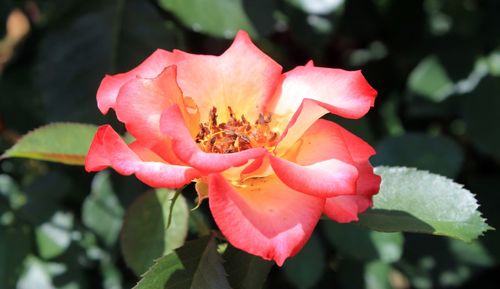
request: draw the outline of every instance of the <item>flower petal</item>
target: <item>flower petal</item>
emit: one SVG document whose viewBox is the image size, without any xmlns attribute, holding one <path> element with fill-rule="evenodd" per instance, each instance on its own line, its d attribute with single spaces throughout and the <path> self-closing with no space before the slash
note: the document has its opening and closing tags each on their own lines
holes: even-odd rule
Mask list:
<svg viewBox="0 0 500 289">
<path fill-rule="evenodd" d="M 160 118 L 162 113 L 166 108 L 175 104 L 182 108 L 184 117 L 188 122 L 191 134 L 197 133 L 199 119 L 197 115 L 192 115 L 188 114 L 185 108 L 183 96 L 181 91 L 176 82 L 176 66 L 169 66 L 162 71 L 156 78 L 147 79 L 141 78 L 137 78 L 126 83 L 121 89 L 117 98 L 115 108 L 118 119 L 125 124 L 128 132 L 144 145 L 150 147 L 156 147 L 161 150 L 168 150 L 169 146 L 165 145 L 170 141 L 160 130 Z"/>
<path fill-rule="evenodd" d="M 340 196 L 326 199 L 324 212 L 328 217 L 338 222 L 349 222 L 358 220 L 357 214 L 362 212 L 372 205 L 372 196 L 378 192 L 381 180 L 379 176 L 374 174 L 373 167 L 369 164 L 369 159 L 375 152 L 371 146 L 358 137 L 344 129 L 335 123 L 324 120 L 320 120 L 308 131 L 307 135 L 316 134 L 318 139 L 322 139 L 321 143 L 326 144 L 331 143 L 329 155 L 341 159 L 347 159 L 346 150 L 342 151 L 342 147 L 346 148 L 349 155 L 358 171 L 359 175 L 356 185 L 356 195 Z M 298 162 L 307 162 L 316 160 L 322 157 L 318 154 L 310 154 L 306 156 L 298 154 Z M 321 151 L 319 145 L 311 147 Z M 304 151 L 311 150 L 304 147 Z M 323 136 L 319 132 L 324 131 Z"/>
<path fill-rule="evenodd" d="M 150 186 L 155 187 L 178 188 L 189 183 L 195 178 L 200 176 L 199 172 L 192 168 L 184 166 L 172 165 L 162 162 L 160 157 L 137 144 L 128 147 L 110 125 L 104 125 L 99 128 L 90 147 L 85 164 L 85 168 L 88 172 L 101 170 L 109 166 L 113 167 L 117 172 L 123 175 L 128 175 L 135 174 L 138 179 Z"/>
<path fill-rule="evenodd" d="M 287 148 L 296 141 L 309 126 L 322 116 L 328 112 L 349 118 L 360 118 L 372 107 L 377 93 L 367 82 L 360 71 L 347 71 L 339 69 L 316 67 L 311 62 L 304 66 L 298 67 L 284 74 L 281 85 L 274 98 L 274 114 L 279 123 L 275 125 L 283 131 L 281 144 L 277 147 L 278 151 Z"/>
<path fill-rule="evenodd" d="M 342 195 L 356 194 L 356 183 L 358 176 L 358 171 L 354 166 L 336 159 L 330 159 L 314 163 L 314 164 L 302 166 L 287 160 L 274 157 L 270 157 L 271 165 L 277 176 L 289 187 L 297 191 L 315 196 L 324 198 Z"/>
<path fill-rule="evenodd" d="M 304 99 L 299 108 L 289 120 L 285 118 L 285 122 L 281 119 L 281 123 L 275 124 L 279 127 L 285 127 L 275 150 L 275 155 L 281 155 L 287 152 L 299 138 L 301 138 L 305 131 L 313 125 L 317 120 L 321 116 L 327 113 L 329 111 L 316 101 L 309 99 Z"/>
<path fill-rule="evenodd" d="M 246 181 L 244 187 L 238 187 L 232 186 L 219 175 L 213 173 L 209 179 L 209 206 L 215 220 L 221 231 L 231 244 L 238 248 L 268 260 L 274 260 L 280 267 L 287 258 L 294 255 L 302 248 L 309 238 L 321 215 L 321 211 L 324 205 L 324 199 L 309 196 L 293 190 L 282 183 L 274 176 L 263 178 L 256 178 Z"/>
<path fill-rule="evenodd" d="M 299 107 L 304 99 L 311 99 L 323 103 L 326 108 L 332 113 L 349 118 L 361 118 L 373 106 L 376 95 L 376 91 L 369 85 L 360 71 L 346 71 L 341 69 L 337 69 L 318 67 L 313 67 L 311 63 L 305 66 L 300 66 L 286 73 L 282 82 L 274 112 L 280 115 L 289 115 L 294 113 Z"/>
<path fill-rule="evenodd" d="M 104 114 L 106 114 L 110 108 L 114 108 L 117 96 L 121 87 L 127 82 L 135 77 L 150 78 L 154 78 L 168 66 L 176 62 L 176 58 L 173 53 L 164 50 L 158 49 L 138 66 L 130 71 L 129 72 L 112 75 L 106 75 L 99 87 L 97 93 L 97 101 L 100 111 Z"/>
<path fill-rule="evenodd" d="M 161 130 L 172 139 L 172 148 L 177 157 L 182 161 L 191 166 L 205 173 L 209 173 L 220 172 L 232 167 L 242 166 L 252 160 L 262 156 L 268 153 L 265 148 L 254 148 L 234 153 L 221 154 L 215 153 L 205 153 L 200 149 L 191 136 L 185 124 L 184 119 L 178 106 L 174 105 L 166 109 L 161 116 L 160 125 Z"/>
<path fill-rule="evenodd" d="M 250 120 L 256 120 L 259 114 L 272 96 L 281 76 L 282 67 L 255 46 L 246 32 L 240 30 L 231 46 L 220 57 L 190 54 L 179 51 L 173 51 L 176 56 L 185 60 L 178 64 L 178 82 L 184 94 L 193 98 L 199 107 L 202 119 L 208 117 L 209 110 L 214 106 L 218 109 L 219 118 L 224 122 L 229 116 L 226 108 L 230 105 L 236 115 L 244 115 Z"/>
<path fill-rule="evenodd" d="M 325 206 L 325 213 L 328 217 L 337 222 L 342 223 L 348 223 L 354 221 L 358 221 L 358 214 L 364 211 L 372 205 L 371 198 L 366 196 L 360 196 L 357 195 L 353 196 L 340 196 L 332 198 L 327 199 Z"/>
<path fill-rule="evenodd" d="M 331 121 L 323 119 L 319 119 L 304 133 L 298 142 L 300 145 L 295 153 L 293 152 L 294 162 L 303 165 L 307 165 L 322 161 L 329 159 L 336 159 L 352 165 L 356 164 L 356 157 L 361 160 L 366 160 L 375 153 L 374 149 L 368 144 L 339 125 Z M 289 159 L 287 154 L 285 158 Z"/>
</svg>

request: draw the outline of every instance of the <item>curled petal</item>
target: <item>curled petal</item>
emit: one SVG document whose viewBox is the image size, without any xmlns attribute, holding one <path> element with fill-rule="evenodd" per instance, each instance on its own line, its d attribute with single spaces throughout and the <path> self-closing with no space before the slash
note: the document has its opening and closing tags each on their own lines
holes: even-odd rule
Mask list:
<svg viewBox="0 0 500 289">
<path fill-rule="evenodd" d="M 244 114 L 247 119 L 254 120 L 263 109 L 272 96 L 280 78 L 282 67 L 255 46 L 246 32 L 240 30 L 231 46 L 220 56 L 195 55 L 178 51 L 174 51 L 177 57 L 185 60 L 178 64 L 178 82 L 184 94 L 193 98 L 198 105 L 202 117 L 208 117 L 209 110 L 214 106 L 218 108 L 220 117 L 223 121 L 228 118 L 227 106 L 231 106 L 236 115 Z"/>
<path fill-rule="evenodd" d="M 371 146 L 358 137 L 332 122 L 320 119 L 303 135 L 303 142 L 297 155 L 295 161 L 300 164 L 306 164 L 316 162 L 326 158 L 334 158 L 348 162 L 350 161 L 356 168 L 358 172 L 358 176 L 355 195 L 338 196 L 329 198 L 326 201 L 324 212 L 329 218 L 339 222 L 348 222 L 358 220 L 357 214 L 362 212 L 372 205 L 372 196 L 378 192 L 381 180 L 379 176 L 374 173 L 373 168 L 369 162 L 369 158 L 376 153 Z"/>
<path fill-rule="evenodd" d="M 274 113 L 280 119 L 277 125 L 285 132 L 282 136 L 282 141 L 277 150 L 285 149 L 296 141 L 309 126 L 322 116 L 328 112 L 348 118 L 361 118 L 373 106 L 377 92 L 370 86 L 360 71 L 348 71 L 337 69 L 314 67 L 311 61 L 305 66 L 298 67 L 284 74 L 281 85 L 277 92 L 273 101 Z"/>
<path fill-rule="evenodd" d="M 154 78 L 168 66 L 176 62 L 175 56 L 170 52 L 164 50 L 158 49 L 137 67 L 129 72 L 112 75 L 106 75 L 99 87 L 97 93 L 97 101 L 100 111 L 104 114 L 106 114 L 110 108 L 114 108 L 117 96 L 121 87 L 127 82 L 137 77 L 148 78 Z"/>
<path fill-rule="evenodd" d="M 310 126 L 289 150 L 279 158 L 271 157 L 271 163 L 275 172 L 282 181 L 296 190 L 306 193 L 322 197 L 330 197 L 342 195 L 355 195 L 359 173 L 348 144 L 344 138 L 344 134 L 348 132 L 335 123 L 326 120 L 320 119 Z M 360 140 L 365 145 L 354 148 L 356 150 L 363 150 L 367 155 L 366 160 L 375 151 L 367 144 Z M 318 107 L 313 105 L 312 108 Z"/>
<path fill-rule="evenodd" d="M 297 192 L 286 186 L 274 176 L 263 178 L 255 178 L 247 181 L 240 187 L 230 185 L 224 178 L 216 174 L 212 174 L 209 179 L 209 206 L 216 222 L 222 232 L 231 244 L 238 248 L 268 260 L 274 260 L 280 267 L 287 258 L 294 255 L 302 248 L 309 238 L 321 215 L 321 211 L 324 206 L 324 199 L 318 198 Z"/>
<path fill-rule="evenodd" d="M 174 104 L 182 105 L 182 94 L 175 82 L 176 71 L 174 66 L 171 66 L 162 71 L 157 78 L 151 79 L 136 78 L 130 81 L 122 87 L 116 101 L 116 106 L 115 108 L 118 119 L 125 124 L 128 132 L 137 139 L 145 144 L 154 143 L 163 138 L 159 125 L 161 113 L 168 107 Z"/>
<path fill-rule="evenodd" d="M 305 131 L 312 125 L 316 122 L 318 118 L 327 113 L 329 111 L 316 101 L 309 99 L 305 99 L 289 121 L 288 123 L 284 123 L 276 124 L 280 127 L 285 127 L 283 133 L 279 142 L 275 150 L 276 155 L 281 155 L 288 151 L 299 138 L 301 138 Z M 288 120 L 286 117 L 284 121 Z"/>
<path fill-rule="evenodd" d="M 99 128 L 93 140 L 88 153 L 85 164 L 85 169 L 89 172 L 94 171 L 98 171 L 110 166 L 122 175 L 128 175 L 135 174 L 137 178 L 152 187 L 158 187 L 179 188 L 191 182 L 195 178 L 200 176 L 199 172 L 192 168 L 184 166 L 173 165 L 162 162 L 162 159 L 146 148 L 141 146 L 137 143 L 129 147 L 109 125 L 104 125 Z"/>
<path fill-rule="evenodd" d="M 166 108 L 175 104 L 181 108 L 185 119 L 187 119 L 191 134 L 198 129 L 197 125 L 199 120 L 198 116 L 188 114 L 185 108 L 183 95 L 176 82 L 176 66 L 170 66 L 166 68 L 155 78 L 148 79 L 138 78 L 131 80 L 124 85 L 122 87 L 117 98 L 115 108 L 118 119 L 126 125 L 127 131 L 143 145 L 148 147 L 154 150 L 170 163 L 178 163 L 178 160 L 169 152 L 171 146 L 169 138 L 160 131 L 160 118 L 162 113 Z"/>
<path fill-rule="evenodd" d="M 271 166 L 276 174 L 286 185 L 295 190 L 315 196 L 324 198 L 342 195 L 346 195 L 355 194 L 356 190 L 356 183 L 358 176 L 358 172 L 355 166 L 336 159 L 329 159 L 312 164 L 303 166 L 287 160 L 274 157 L 270 157 Z"/>
<path fill-rule="evenodd" d="M 313 67 L 311 63 L 306 66 L 300 66 L 286 73 L 277 96 L 277 102 L 274 112 L 281 115 L 296 111 L 304 99 L 311 99 L 323 103 L 326 108 L 332 113 L 348 118 L 359 118 L 366 114 L 373 105 L 376 96 L 376 92 L 367 82 L 360 71 L 346 71 L 341 69 L 337 69 L 318 67 Z"/>
<path fill-rule="evenodd" d="M 328 198 L 326 201 L 324 212 L 328 217 L 340 223 L 345 223 L 359 220 L 358 219 L 358 214 L 365 211 L 368 208 L 372 206 L 372 196 L 378 192 L 381 180 L 380 176 L 374 174 L 373 169 L 367 159 L 369 156 L 365 155 L 365 157 L 361 154 L 357 154 L 355 160 L 360 175 L 358 179 L 356 195 L 352 196 L 343 196 Z"/>
<path fill-rule="evenodd" d="M 252 160 L 267 154 L 267 150 L 263 148 L 254 148 L 238 152 L 225 154 L 211 153 L 204 153 L 192 138 L 185 124 L 184 119 L 178 106 L 174 105 L 166 109 L 161 116 L 160 125 L 162 132 L 172 139 L 172 148 L 177 157 L 182 161 L 191 166 L 205 173 L 209 173 L 220 172 L 232 167 L 242 166 Z"/>
</svg>

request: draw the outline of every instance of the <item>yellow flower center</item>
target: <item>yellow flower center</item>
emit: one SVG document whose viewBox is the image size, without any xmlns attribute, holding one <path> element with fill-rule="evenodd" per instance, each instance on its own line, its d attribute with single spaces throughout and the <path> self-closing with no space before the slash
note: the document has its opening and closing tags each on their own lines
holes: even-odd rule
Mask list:
<svg viewBox="0 0 500 289">
<path fill-rule="evenodd" d="M 277 143 L 279 134 L 271 130 L 270 126 L 271 118 L 271 114 L 259 114 L 258 118 L 253 125 L 242 115 L 240 119 L 236 118 L 230 106 L 228 107 L 229 117 L 228 122 L 217 123 L 217 109 L 214 107 L 210 110 L 208 122 L 204 123 L 200 123 L 200 130 L 195 139 L 203 151 L 215 153 L 230 153 L 237 152 L 252 148 L 263 147 L 270 151 L 274 149 Z"/>
</svg>

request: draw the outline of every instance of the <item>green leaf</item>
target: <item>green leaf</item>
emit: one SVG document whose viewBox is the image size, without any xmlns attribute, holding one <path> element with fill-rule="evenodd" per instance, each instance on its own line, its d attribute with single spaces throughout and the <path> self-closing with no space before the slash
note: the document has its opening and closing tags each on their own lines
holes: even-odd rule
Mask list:
<svg viewBox="0 0 500 289">
<path fill-rule="evenodd" d="M 204 33 L 218 37 L 232 38 L 239 30 L 244 30 L 254 37 L 260 34 L 266 34 L 270 32 L 273 26 L 272 13 L 274 8 L 271 1 L 260 0 L 249 2 L 247 7 L 244 0 L 160 0 L 159 2 L 162 7 L 171 12 L 187 27 L 194 31 Z M 268 25 L 256 27 L 260 23 L 267 22 Z M 252 23 L 252 16 L 259 17 Z M 258 10 L 254 9 L 256 5 L 260 8 Z"/>
<path fill-rule="evenodd" d="M 139 197 L 128 209 L 126 213 L 121 236 L 121 247 L 124 258 L 127 264 L 137 275 L 141 275 L 152 265 L 154 260 L 171 252 L 175 249 L 183 245 L 188 231 L 188 223 L 189 211 L 184 197 L 181 194 L 176 201 L 172 211 L 172 222 L 167 229 L 167 225 L 170 214 L 170 207 L 172 199 L 175 195 L 175 190 L 159 189 L 152 192 L 148 192 Z"/>
<path fill-rule="evenodd" d="M 415 167 L 423 170 L 427 170 L 453 178 L 459 173 L 464 157 L 463 149 L 453 140 L 443 136 L 432 136 L 420 133 L 408 133 L 395 137 L 387 138 L 381 141 L 376 147 L 376 154 L 371 160 L 374 165 L 399 166 Z"/>
<path fill-rule="evenodd" d="M 172 49 L 180 47 L 176 32 L 165 21 L 152 1 L 134 0 L 111 0 L 107 1 L 89 0 L 81 2 L 45 29 L 37 50 L 37 68 L 36 83 L 43 100 L 47 117 L 51 121 L 59 121 L 102 122 L 103 118 L 97 108 L 95 97 L 97 88 L 105 74 L 123 72 L 136 66 L 158 48 Z"/>
<path fill-rule="evenodd" d="M 31 233 L 29 227 L 25 225 L 15 224 L 15 226 L 9 227 L 0 226 L 0 288 L 16 288 L 15 285 L 17 280 L 20 275 L 23 268 L 23 262 L 30 251 L 31 237 Z"/>
<path fill-rule="evenodd" d="M 68 248 L 71 243 L 71 234 L 73 226 L 73 215 L 69 213 L 65 213 L 58 211 L 53 215 L 51 220 L 42 224 L 36 228 L 36 240 L 38 247 L 40 256 L 45 259 L 50 259 L 60 255 Z"/>
<path fill-rule="evenodd" d="M 8 199 L 10 207 L 14 209 L 17 209 L 23 206 L 27 202 L 25 194 L 21 191 L 19 187 L 12 178 L 8 175 L 2 174 L 0 177 L 0 195 L 4 196 Z"/>
<path fill-rule="evenodd" d="M 15 157 L 27 158 L 57 162 L 73 165 L 83 165 L 91 142 L 97 129 L 97 126 L 85 124 L 73 123 L 53 123 L 34 130 L 24 136 L 11 148 L 4 153 L 0 158 Z"/>
<path fill-rule="evenodd" d="M 460 185 L 447 178 L 424 171 L 420 171 L 412 168 L 398 167 L 377 167 L 375 172 L 383 178 L 379 193 L 373 197 L 374 208 L 360 215 L 360 224 L 377 231 L 390 232 L 400 232 L 400 231 L 425 233 L 452 237 L 466 241 L 470 241 L 478 237 L 490 228 L 486 223 L 477 209 L 478 205 L 474 195 Z"/>
<path fill-rule="evenodd" d="M 37 258 L 33 256 L 29 256 L 26 260 L 25 264 L 26 268 L 18 282 L 16 288 L 23 289 L 33 288 L 42 289 L 54 289 L 55 287 L 52 281 L 52 277 L 48 269 L 46 264 Z"/>
<path fill-rule="evenodd" d="M 160 258 L 155 263 L 143 276 L 143 277 L 133 289 L 183 289 L 188 288 L 219 289 L 229 289 L 230 286 L 226 278 L 221 256 L 217 253 L 215 241 L 213 236 L 209 236 L 193 241 L 188 242 L 182 247 L 176 250 L 170 254 Z"/>
<path fill-rule="evenodd" d="M 380 260 L 384 262 L 390 263 L 398 261 L 401 257 L 403 252 L 403 237 L 401 233 L 387 233 L 372 231 L 355 224 L 341 224 L 327 220 L 322 222 L 322 227 L 329 241 L 338 251 L 342 255 L 363 261 L 367 261 Z"/>
<path fill-rule="evenodd" d="M 104 171 L 95 175 L 95 176 L 92 182 L 91 193 L 85 200 L 82 209 L 82 220 L 85 225 L 96 233 L 104 242 L 108 246 L 112 246 L 116 241 L 122 226 L 124 211 L 112 188 L 109 173 L 110 172 Z"/>
<path fill-rule="evenodd" d="M 439 102 L 444 100 L 454 92 L 454 85 L 448 76 L 445 70 L 436 56 L 429 56 L 421 61 L 410 74 L 408 81 L 408 86 L 411 91 L 417 94 L 425 97 L 432 101 Z"/>
<path fill-rule="evenodd" d="M 286 274 L 288 281 L 300 289 L 305 289 L 313 287 L 321 278 L 326 268 L 325 253 L 324 249 L 319 238 L 316 234 L 313 234 L 308 242 L 302 250 L 294 257 L 286 261 L 283 267 L 284 273 Z"/>
<path fill-rule="evenodd" d="M 235 248 L 228 243 L 228 247 L 224 253 L 223 258 L 225 261 L 224 266 L 232 289 L 261 289 L 274 263 L 270 261 L 266 261 L 259 257 L 250 254 Z"/>
</svg>

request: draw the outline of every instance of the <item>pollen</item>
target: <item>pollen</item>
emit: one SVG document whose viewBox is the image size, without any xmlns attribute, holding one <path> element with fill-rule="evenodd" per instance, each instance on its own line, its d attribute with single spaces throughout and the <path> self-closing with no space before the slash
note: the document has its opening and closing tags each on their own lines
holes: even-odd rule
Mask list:
<svg viewBox="0 0 500 289">
<path fill-rule="evenodd" d="M 260 114 L 253 124 L 248 121 L 242 114 L 238 119 L 233 112 L 232 108 L 228 106 L 229 119 L 225 122 L 218 123 L 217 109 L 214 106 L 209 112 L 208 122 L 200 123 L 200 130 L 195 140 L 204 152 L 221 153 L 231 153 L 246 150 L 252 148 L 263 147 L 270 151 L 274 149 L 278 141 L 279 134 L 271 129 L 270 125 L 271 121 L 271 114 Z"/>
</svg>

